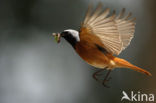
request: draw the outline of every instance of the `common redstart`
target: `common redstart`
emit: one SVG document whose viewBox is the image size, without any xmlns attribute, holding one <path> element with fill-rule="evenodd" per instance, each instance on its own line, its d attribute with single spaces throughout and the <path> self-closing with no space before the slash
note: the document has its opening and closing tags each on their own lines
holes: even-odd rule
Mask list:
<svg viewBox="0 0 156 103">
<path fill-rule="evenodd" d="M 109 13 L 110 13 L 110 9 L 108 8 L 103 11 L 102 10 L 102 5 L 100 2 L 94 11 L 92 11 L 92 5 L 89 5 L 84 21 L 83 21 L 79 30 L 67 29 L 60 33 L 53 33 L 57 40 L 57 42 L 60 42 L 60 38 L 63 37 L 66 41 L 70 43 L 79 56 L 85 61 L 92 66 L 101 69 L 93 74 L 94 79 L 98 80 L 97 76 L 98 76 L 100 72 L 107 69 L 109 71 L 108 72 L 105 78 L 102 83 L 105 87 L 109 87 L 105 84 L 109 79 L 108 76 L 113 69 L 116 68 L 129 68 L 134 70 L 145 74 L 151 76 L 151 73 L 145 70 L 134 65 L 123 59 L 117 57 L 114 55 L 119 55 L 130 43 L 132 38 L 133 38 L 135 30 L 135 18 L 130 18 L 132 14 L 128 13 L 129 14 L 125 16 L 125 9 L 122 9 L 122 10 L 117 16 L 114 10 L 111 16 Z"/>
</svg>

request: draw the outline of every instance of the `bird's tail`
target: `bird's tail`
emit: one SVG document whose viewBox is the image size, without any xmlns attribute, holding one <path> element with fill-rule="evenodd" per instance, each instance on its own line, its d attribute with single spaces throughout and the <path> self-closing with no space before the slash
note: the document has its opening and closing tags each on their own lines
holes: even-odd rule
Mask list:
<svg viewBox="0 0 156 103">
<path fill-rule="evenodd" d="M 123 59 L 119 58 L 115 57 L 117 58 L 114 58 L 114 62 L 116 63 L 117 67 L 128 68 L 132 69 L 139 72 L 143 73 L 147 75 L 152 76 L 151 73 L 145 70 L 134 65 Z"/>
</svg>

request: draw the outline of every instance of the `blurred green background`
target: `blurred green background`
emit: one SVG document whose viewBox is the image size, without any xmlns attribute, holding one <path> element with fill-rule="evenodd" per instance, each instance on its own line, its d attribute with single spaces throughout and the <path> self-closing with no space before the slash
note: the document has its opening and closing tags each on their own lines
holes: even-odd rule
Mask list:
<svg viewBox="0 0 156 103">
<path fill-rule="evenodd" d="M 136 92 L 139 91 L 142 93 L 152 93 L 156 94 L 156 18 L 156 0 L 102 0 L 105 8 L 109 7 L 111 10 L 115 9 L 118 13 L 122 8 L 126 8 L 127 12 L 133 12 L 133 17 L 137 17 L 136 24 L 136 30 L 134 39 L 132 41 L 130 46 L 119 55 L 119 57 L 123 58 L 151 72 L 153 76 L 149 77 L 140 73 L 127 69 L 115 69 L 111 74 L 112 80 L 107 84 L 111 86 L 109 89 L 105 88 L 99 83 L 92 78 L 92 74 L 96 69 L 87 64 L 78 56 L 70 45 L 66 41 L 62 39 L 60 44 L 56 44 L 53 37 L 51 35 L 52 32 L 60 32 L 66 29 L 78 29 L 83 19 L 89 3 L 98 4 L 99 0 L 0 0 L 0 103 L 120 103 L 123 90 L 130 94 L 132 90 Z"/>
</svg>

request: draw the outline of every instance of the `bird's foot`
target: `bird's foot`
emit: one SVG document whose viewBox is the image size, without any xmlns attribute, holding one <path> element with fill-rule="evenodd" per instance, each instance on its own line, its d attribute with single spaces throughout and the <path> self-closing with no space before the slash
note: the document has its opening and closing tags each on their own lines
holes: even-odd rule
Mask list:
<svg viewBox="0 0 156 103">
<path fill-rule="evenodd" d="M 97 76 L 101 76 L 103 74 L 98 74 L 104 70 L 100 70 L 96 72 L 92 75 L 93 77 L 96 81 L 100 81 Z"/>
<path fill-rule="evenodd" d="M 103 84 L 104 87 L 109 88 L 111 87 L 107 85 L 106 86 L 106 82 L 108 82 L 113 78 L 109 77 L 107 80 L 107 78 L 103 80 L 102 84 Z"/>
</svg>

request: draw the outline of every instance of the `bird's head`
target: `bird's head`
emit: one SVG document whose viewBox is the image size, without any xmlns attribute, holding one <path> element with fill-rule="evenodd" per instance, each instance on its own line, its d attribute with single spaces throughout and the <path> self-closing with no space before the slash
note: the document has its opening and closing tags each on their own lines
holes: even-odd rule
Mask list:
<svg viewBox="0 0 156 103">
<path fill-rule="evenodd" d="M 60 41 L 61 37 L 62 37 L 66 40 L 74 47 L 76 43 L 80 41 L 79 32 L 75 30 L 69 29 L 65 30 L 63 32 L 59 33 L 53 33 L 53 35 L 55 38 L 58 44 Z"/>
</svg>

